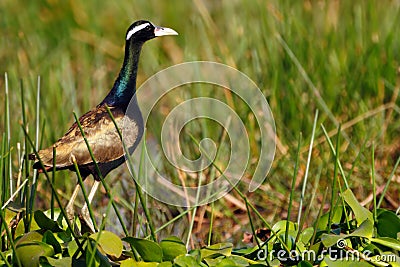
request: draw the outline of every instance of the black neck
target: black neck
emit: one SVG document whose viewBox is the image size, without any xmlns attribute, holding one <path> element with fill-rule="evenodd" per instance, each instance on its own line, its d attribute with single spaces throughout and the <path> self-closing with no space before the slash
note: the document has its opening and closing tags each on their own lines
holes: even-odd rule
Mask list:
<svg viewBox="0 0 400 267">
<path fill-rule="evenodd" d="M 136 92 L 136 83 L 137 73 L 139 58 L 143 42 L 134 42 L 131 40 L 126 43 L 125 50 L 125 55 L 123 65 L 121 69 L 118 77 L 115 82 L 113 87 L 101 104 L 106 104 L 109 106 L 124 106 L 128 105 L 132 98 Z"/>
</svg>

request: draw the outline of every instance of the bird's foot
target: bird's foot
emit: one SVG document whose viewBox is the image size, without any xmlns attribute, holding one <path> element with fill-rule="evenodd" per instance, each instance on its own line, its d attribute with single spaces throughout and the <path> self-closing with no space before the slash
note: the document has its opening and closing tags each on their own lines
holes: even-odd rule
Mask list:
<svg viewBox="0 0 400 267">
<path fill-rule="evenodd" d="M 67 217 L 67 219 L 70 223 L 70 224 L 73 229 L 70 230 L 72 230 L 79 236 L 82 234 L 79 231 L 78 227 L 75 222 L 75 215 L 73 203 L 69 203 L 66 207 L 65 209 Z"/>
<path fill-rule="evenodd" d="M 92 221 L 91 218 L 89 210 L 87 204 L 85 203 L 81 211 L 81 215 L 80 217 L 82 228 L 82 232 L 84 232 L 83 229 L 84 224 L 87 226 L 89 231 L 95 234 L 96 230 Z"/>
</svg>

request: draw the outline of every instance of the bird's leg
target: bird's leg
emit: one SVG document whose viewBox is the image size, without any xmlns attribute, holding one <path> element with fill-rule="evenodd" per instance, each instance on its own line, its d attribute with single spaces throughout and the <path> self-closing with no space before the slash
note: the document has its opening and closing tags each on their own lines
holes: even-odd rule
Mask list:
<svg viewBox="0 0 400 267">
<path fill-rule="evenodd" d="M 92 204 L 91 203 L 96 192 L 100 184 L 100 181 L 95 180 L 95 181 L 91 190 L 88 197 L 88 202 L 90 203 L 85 203 L 81 211 L 82 216 L 84 220 L 89 227 L 92 232 L 94 233 L 95 231 L 94 225 L 91 219 L 88 207 L 88 204 Z"/>
<path fill-rule="evenodd" d="M 74 227 L 75 226 L 74 221 L 74 202 L 77 196 L 80 189 L 80 185 L 78 184 L 77 184 L 66 207 L 65 210 L 66 210 L 67 218 L 71 223 Z"/>
</svg>

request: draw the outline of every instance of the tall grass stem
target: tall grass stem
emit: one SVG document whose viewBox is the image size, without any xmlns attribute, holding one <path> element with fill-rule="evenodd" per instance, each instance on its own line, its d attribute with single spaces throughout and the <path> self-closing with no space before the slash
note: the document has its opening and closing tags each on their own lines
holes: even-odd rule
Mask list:
<svg viewBox="0 0 400 267">
<path fill-rule="evenodd" d="M 315 113 L 313 126 L 312 130 L 311 139 L 309 147 L 309 151 L 307 161 L 306 168 L 304 176 L 303 184 L 301 194 L 299 205 L 297 222 L 299 226 L 300 224 L 300 223 L 302 212 L 302 208 L 305 194 L 307 183 L 310 165 L 313 147 L 313 142 L 314 142 L 316 126 L 318 118 L 318 108 Z"/>
</svg>

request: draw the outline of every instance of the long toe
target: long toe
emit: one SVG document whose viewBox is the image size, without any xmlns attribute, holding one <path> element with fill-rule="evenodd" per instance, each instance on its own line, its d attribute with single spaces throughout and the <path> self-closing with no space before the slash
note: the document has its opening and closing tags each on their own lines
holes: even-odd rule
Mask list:
<svg viewBox="0 0 400 267">
<path fill-rule="evenodd" d="M 75 233 L 78 236 L 82 235 L 81 234 L 77 225 L 76 226 L 75 216 L 74 207 L 73 203 L 69 203 L 66 207 L 65 209 L 67 217 L 68 221 L 69 219 L 70 224 L 73 229 L 72 229 Z"/>
<path fill-rule="evenodd" d="M 80 215 L 81 225 L 81 232 L 84 233 L 89 231 L 90 232 L 95 233 L 96 231 L 93 223 L 91 219 L 89 211 L 86 204 L 85 204 L 81 211 L 81 217 Z M 85 228 L 86 225 L 86 230 Z"/>
<path fill-rule="evenodd" d="M 74 212 L 74 208 L 73 203 L 69 203 L 66 207 L 65 209 L 68 221 L 69 220 L 72 226 L 73 224 L 74 226 L 74 219 L 75 215 Z"/>
</svg>

